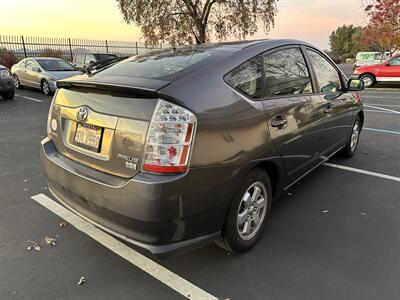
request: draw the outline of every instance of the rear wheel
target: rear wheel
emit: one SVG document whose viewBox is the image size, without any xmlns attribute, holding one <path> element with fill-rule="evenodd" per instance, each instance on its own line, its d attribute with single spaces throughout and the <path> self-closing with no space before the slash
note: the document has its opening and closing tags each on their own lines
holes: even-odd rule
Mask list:
<svg viewBox="0 0 400 300">
<path fill-rule="evenodd" d="M 20 81 L 17 75 L 15 73 L 13 76 L 14 80 L 14 84 L 15 88 L 20 89 L 24 87 L 20 84 Z"/>
<path fill-rule="evenodd" d="M 362 126 L 360 117 L 358 116 L 353 126 L 351 134 L 349 139 L 346 145 L 342 150 L 342 156 L 346 157 L 348 158 L 353 156 L 356 150 L 358 143 L 361 130 L 361 126 Z"/>
<path fill-rule="evenodd" d="M 272 190 L 270 180 L 267 174 L 262 169 L 255 169 L 250 173 L 242 183 L 233 197 L 223 229 L 221 238 L 217 242 L 218 245 L 233 253 L 239 253 L 244 252 L 252 248 L 259 238 L 262 233 L 271 208 L 272 196 Z"/>
<path fill-rule="evenodd" d="M 46 80 L 42 80 L 41 85 L 41 89 L 44 94 L 48 96 L 49 95 L 51 94 L 50 86 L 48 82 Z"/>
<path fill-rule="evenodd" d="M 2 96 L 4 100 L 12 100 L 14 99 L 14 95 L 15 95 L 14 89 L 12 89 L 8 91 L 3 93 L 1 96 Z"/>
<path fill-rule="evenodd" d="M 375 85 L 376 81 L 374 76 L 369 74 L 365 74 L 360 77 L 360 81 L 361 79 L 364 83 L 364 86 L 367 87 L 371 87 Z"/>
</svg>

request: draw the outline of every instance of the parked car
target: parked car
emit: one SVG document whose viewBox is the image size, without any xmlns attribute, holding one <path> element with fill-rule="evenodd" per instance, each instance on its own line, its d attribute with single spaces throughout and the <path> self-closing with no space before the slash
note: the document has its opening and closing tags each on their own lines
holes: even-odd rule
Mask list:
<svg viewBox="0 0 400 300">
<path fill-rule="evenodd" d="M 5 66 L 1 65 L 0 66 L 0 95 L 3 99 L 8 100 L 12 100 L 14 97 L 15 92 L 14 91 L 14 83 L 12 75 L 10 71 Z"/>
<path fill-rule="evenodd" d="M 354 64 L 354 68 L 360 67 L 363 66 L 368 66 L 373 65 L 380 64 L 390 58 L 390 53 L 388 52 L 383 53 L 379 52 L 358 52 L 356 56 L 356 60 Z"/>
<path fill-rule="evenodd" d="M 279 198 L 294 183 L 338 152 L 348 158 L 355 153 L 364 119 L 363 106 L 357 92 L 363 89 L 362 81 L 353 79 L 348 81 L 332 60 L 312 45 L 297 40 L 263 40 L 192 46 L 161 50 L 127 59 L 88 75 L 82 75 L 59 81 L 48 118 L 48 135 L 41 143 L 41 160 L 50 191 L 60 202 L 79 215 L 108 232 L 160 256 L 189 250 L 215 240 L 231 252 L 239 253 L 250 249 L 260 237 L 270 212 L 272 201 Z"/>
<path fill-rule="evenodd" d="M 25 86 L 41 89 L 44 94 L 47 95 L 54 93 L 57 88 L 56 84 L 57 80 L 64 79 L 76 75 L 82 74 L 82 72 L 75 69 L 70 63 L 58 58 L 40 57 L 34 58 L 27 58 L 14 65 L 11 70 L 14 78 L 15 87 L 19 89 Z"/>
<path fill-rule="evenodd" d="M 113 54 L 105 53 L 77 53 L 76 55 L 75 53 L 73 60 L 73 64 L 75 67 L 83 72 L 87 72 L 87 68 L 92 64 L 98 62 L 104 61 L 105 60 L 117 58 L 117 56 Z"/>
<path fill-rule="evenodd" d="M 377 83 L 400 83 L 400 54 L 395 56 L 381 64 L 370 66 L 360 67 L 353 70 L 353 78 L 357 78 L 361 79 L 364 83 L 365 87 L 371 87 Z"/>
</svg>

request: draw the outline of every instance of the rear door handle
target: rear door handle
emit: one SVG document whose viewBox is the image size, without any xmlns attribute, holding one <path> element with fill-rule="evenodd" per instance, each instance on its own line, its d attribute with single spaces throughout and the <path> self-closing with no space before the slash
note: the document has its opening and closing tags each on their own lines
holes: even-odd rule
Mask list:
<svg viewBox="0 0 400 300">
<path fill-rule="evenodd" d="M 286 126 L 288 122 L 287 123 L 287 119 L 283 116 L 276 116 L 271 122 L 271 126 L 276 128 L 281 129 L 285 126 Z"/>
<path fill-rule="evenodd" d="M 326 114 L 328 114 L 332 113 L 333 109 L 331 104 L 330 103 L 326 105 L 323 109 Z"/>
</svg>

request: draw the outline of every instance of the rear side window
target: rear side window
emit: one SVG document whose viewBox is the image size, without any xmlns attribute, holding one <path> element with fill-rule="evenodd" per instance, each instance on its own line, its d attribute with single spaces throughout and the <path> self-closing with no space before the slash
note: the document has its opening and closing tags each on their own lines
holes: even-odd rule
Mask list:
<svg viewBox="0 0 400 300">
<path fill-rule="evenodd" d="M 253 99 L 259 99 L 263 97 L 263 86 L 262 82 L 263 78 L 262 73 L 262 68 L 261 57 L 256 57 L 239 66 L 225 76 L 225 80 L 230 86 L 244 94 L 249 97 Z"/>
<path fill-rule="evenodd" d="M 189 48 L 191 49 L 167 49 L 156 52 L 152 52 L 142 55 L 138 55 L 114 65 L 100 72 L 103 75 L 130 76 L 134 77 L 166 80 L 175 78 L 180 73 L 193 71 L 214 61 L 220 56 L 225 55 L 222 52 Z"/>
<path fill-rule="evenodd" d="M 341 80 L 340 76 L 338 72 L 332 65 L 328 60 L 318 53 L 312 50 L 307 49 L 308 55 L 315 72 L 316 77 L 319 88 L 319 92 L 321 92 L 325 94 L 330 93 L 335 93 L 341 89 Z"/>
<path fill-rule="evenodd" d="M 400 66 L 400 56 L 398 57 L 397 57 L 391 60 L 390 63 L 391 66 Z"/>
<path fill-rule="evenodd" d="M 87 65 L 91 63 L 96 61 L 96 59 L 94 55 L 92 54 L 86 54 L 85 60 L 85 64 Z"/>
<path fill-rule="evenodd" d="M 17 64 L 21 67 L 25 67 L 26 63 L 26 60 L 24 60 L 18 63 L 20 64 Z"/>
<path fill-rule="evenodd" d="M 264 64 L 266 97 L 271 97 L 276 96 L 287 95 L 308 94 L 313 92 L 311 81 L 305 60 L 300 49 L 298 48 L 291 48 L 280 50 L 264 56 Z"/>
<path fill-rule="evenodd" d="M 75 58 L 75 63 L 78 64 L 83 64 L 84 60 L 84 58 L 85 54 L 77 54 Z"/>
</svg>

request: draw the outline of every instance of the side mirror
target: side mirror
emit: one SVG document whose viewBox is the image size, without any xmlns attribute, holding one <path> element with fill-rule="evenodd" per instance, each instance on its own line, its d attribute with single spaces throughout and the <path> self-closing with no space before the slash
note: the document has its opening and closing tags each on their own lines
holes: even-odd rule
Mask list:
<svg viewBox="0 0 400 300">
<path fill-rule="evenodd" d="M 33 67 L 32 70 L 34 72 L 40 72 L 40 69 L 37 67 Z"/>
<path fill-rule="evenodd" d="M 364 82 L 362 80 L 356 79 L 350 79 L 347 84 L 347 90 L 350 91 L 355 91 L 353 92 L 359 91 L 363 91 L 364 89 Z"/>
<path fill-rule="evenodd" d="M 95 60 L 94 62 L 93 60 L 88 63 L 91 64 L 95 62 Z"/>
</svg>

